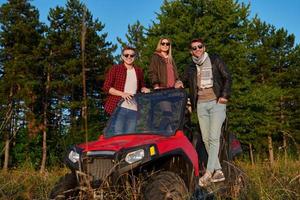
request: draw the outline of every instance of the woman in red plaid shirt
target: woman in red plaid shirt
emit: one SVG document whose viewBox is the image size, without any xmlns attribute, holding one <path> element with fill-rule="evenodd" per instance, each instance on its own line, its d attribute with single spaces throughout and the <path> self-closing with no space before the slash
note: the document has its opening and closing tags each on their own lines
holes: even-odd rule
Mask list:
<svg viewBox="0 0 300 200">
<path fill-rule="evenodd" d="M 121 105 L 120 111 L 118 115 L 118 119 L 116 120 L 115 131 L 125 132 L 129 133 L 134 131 L 136 120 L 137 107 L 133 99 L 134 94 L 135 94 L 139 91 L 146 93 L 150 92 L 150 90 L 144 86 L 144 77 L 142 69 L 134 65 L 135 55 L 135 49 L 131 47 L 125 47 L 122 51 L 122 57 L 123 63 L 121 64 L 112 66 L 107 75 L 104 83 L 103 90 L 108 93 L 108 97 L 105 104 L 104 108 L 107 113 L 111 115 L 115 109 L 119 101 L 123 98 L 125 101 Z"/>
</svg>

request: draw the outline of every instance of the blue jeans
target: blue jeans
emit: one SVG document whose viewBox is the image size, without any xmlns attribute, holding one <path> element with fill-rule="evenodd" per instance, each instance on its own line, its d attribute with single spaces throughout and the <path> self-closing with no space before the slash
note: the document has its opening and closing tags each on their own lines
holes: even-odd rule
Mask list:
<svg viewBox="0 0 300 200">
<path fill-rule="evenodd" d="M 137 111 L 121 107 L 118 114 L 116 118 L 115 127 L 115 134 L 130 133 L 134 133 L 135 131 L 137 120 Z"/>
<path fill-rule="evenodd" d="M 202 102 L 197 102 L 197 113 L 200 127 L 203 141 L 205 145 L 206 150 L 208 154 L 208 159 L 207 166 L 206 170 L 212 173 L 216 170 L 221 169 L 221 167 L 218 156 L 220 143 L 220 138 L 222 125 L 226 117 L 226 104 L 220 104 L 213 100 L 214 101 Z"/>
</svg>

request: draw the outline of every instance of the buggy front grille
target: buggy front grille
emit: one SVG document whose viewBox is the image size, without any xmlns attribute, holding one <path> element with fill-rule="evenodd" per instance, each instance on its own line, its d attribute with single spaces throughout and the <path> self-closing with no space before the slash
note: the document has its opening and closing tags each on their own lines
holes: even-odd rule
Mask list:
<svg viewBox="0 0 300 200">
<path fill-rule="evenodd" d="M 113 169 L 114 165 L 113 160 L 108 158 L 94 157 L 87 157 L 87 158 L 83 160 L 83 166 L 84 172 L 92 176 L 93 177 L 93 181 L 104 181 L 110 174 Z"/>
</svg>

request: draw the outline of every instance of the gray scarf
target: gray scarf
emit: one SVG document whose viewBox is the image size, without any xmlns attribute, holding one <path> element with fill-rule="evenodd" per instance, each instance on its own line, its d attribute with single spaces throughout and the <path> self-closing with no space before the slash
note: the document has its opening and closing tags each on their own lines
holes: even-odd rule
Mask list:
<svg viewBox="0 0 300 200">
<path fill-rule="evenodd" d="M 200 57 L 198 57 L 192 56 L 192 58 L 193 62 L 198 65 L 202 65 L 205 60 L 208 56 L 207 52 L 203 52 L 205 53 Z"/>
<path fill-rule="evenodd" d="M 213 87 L 213 82 L 212 65 L 210 59 L 206 51 L 202 56 L 198 58 L 193 56 L 192 59 L 195 64 L 196 64 L 197 68 L 197 76 L 201 75 L 200 76 L 200 88 L 209 88 Z"/>
</svg>

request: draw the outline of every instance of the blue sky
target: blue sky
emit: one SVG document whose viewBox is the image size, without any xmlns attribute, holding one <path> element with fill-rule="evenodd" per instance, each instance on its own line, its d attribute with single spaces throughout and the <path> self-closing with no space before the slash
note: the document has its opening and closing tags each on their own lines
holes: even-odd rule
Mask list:
<svg viewBox="0 0 300 200">
<path fill-rule="evenodd" d="M 118 37 L 125 38 L 128 28 L 128 24 L 132 24 L 138 20 L 147 28 L 153 22 L 151 21 L 156 20 L 156 16 L 155 12 L 159 12 L 163 0 L 82 0 L 87 6 L 93 15 L 94 18 L 98 18 L 101 22 L 105 24 L 104 32 L 108 32 L 108 40 L 116 44 L 117 42 L 116 38 Z M 285 28 L 289 34 L 294 34 L 296 38 L 296 43 L 300 44 L 300 26 L 297 20 L 300 20 L 300 0 L 238 0 L 242 2 L 250 3 L 251 16 L 258 14 L 259 18 L 268 23 L 273 25 L 277 28 Z M 47 16 L 50 8 L 54 8 L 57 5 L 64 6 L 67 0 L 32 0 L 31 3 L 36 6 L 40 13 L 40 21 L 47 23 Z M 7 0 L 0 0 L 0 4 L 5 3 Z"/>
</svg>

